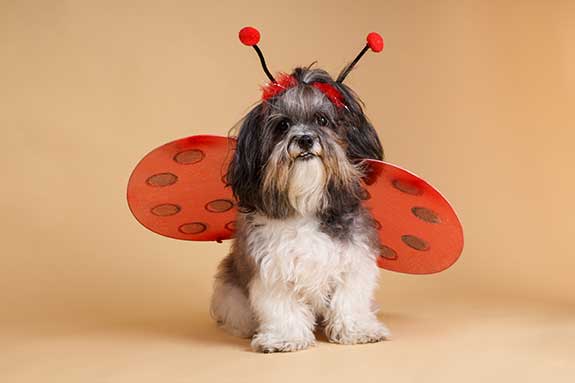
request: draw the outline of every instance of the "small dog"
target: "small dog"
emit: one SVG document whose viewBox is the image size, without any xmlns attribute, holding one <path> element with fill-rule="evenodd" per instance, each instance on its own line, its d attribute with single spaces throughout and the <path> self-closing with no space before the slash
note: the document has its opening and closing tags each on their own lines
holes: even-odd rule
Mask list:
<svg viewBox="0 0 575 383">
<path fill-rule="evenodd" d="M 361 184 L 365 172 L 361 159 L 383 159 L 383 150 L 375 130 L 364 115 L 359 99 L 346 85 L 336 81 L 324 70 L 308 68 L 296 68 L 290 77 L 297 83 L 277 95 L 260 103 L 244 118 L 239 131 L 236 150 L 227 172 L 226 178 L 238 201 L 239 212 L 235 239 L 230 254 L 220 263 L 211 304 L 211 313 L 219 325 L 234 335 L 252 338 L 251 347 L 258 352 L 285 352 L 305 349 L 315 344 L 314 331 L 317 325 L 323 327 L 330 342 L 345 344 L 377 342 L 387 338 L 390 332 L 377 318 L 372 302 L 378 276 L 376 260 L 380 247 L 375 221 L 361 203 L 366 193 Z M 344 107 L 337 106 L 316 83 L 329 85 L 338 92 Z"/>
</svg>

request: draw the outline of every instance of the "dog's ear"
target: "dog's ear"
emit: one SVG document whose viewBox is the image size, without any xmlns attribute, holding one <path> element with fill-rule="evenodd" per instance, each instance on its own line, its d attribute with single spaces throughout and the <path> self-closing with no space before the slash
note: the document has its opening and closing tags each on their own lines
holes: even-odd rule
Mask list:
<svg viewBox="0 0 575 383">
<path fill-rule="evenodd" d="M 346 132 L 348 144 L 347 152 L 349 157 L 353 159 L 370 159 L 383 160 L 384 153 L 381 143 L 375 130 L 371 124 L 362 113 L 360 115 L 352 116 L 351 124 L 348 127 Z"/>
<path fill-rule="evenodd" d="M 248 114 L 241 123 L 237 139 L 237 144 L 234 156 L 228 168 L 226 176 L 226 184 L 231 187 L 234 195 L 238 201 L 238 206 L 243 209 L 252 210 L 259 205 L 259 199 L 261 198 L 260 189 L 262 174 L 263 161 L 261 153 L 262 145 L 262 134 L 263 104 L 260 104 L 253 109 Z"/>
<path fill-rule="evenodd" d="M 384 155 L 382 146 L 376 131 L 365 115 L 361 106 L 361 102 L 357 95 L 348 87 L 344 84 L 336 83 L 337 88 L 344 97 L 346 108 L 343 112 L 342 123 L 346 130 L 345 132 L 348 143 L 347 153 L 349 158 L 356 160 L 361 159 L 370 159 L 383 160 Z"/>
</svg>

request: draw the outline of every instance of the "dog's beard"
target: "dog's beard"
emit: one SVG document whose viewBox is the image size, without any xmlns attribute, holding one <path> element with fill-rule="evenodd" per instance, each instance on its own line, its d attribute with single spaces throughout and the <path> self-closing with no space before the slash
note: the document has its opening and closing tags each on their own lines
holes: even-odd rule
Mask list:
<svg viewBox="0 0 575 383">
<path fill-rule="evenodd" d="M 293 209 L 298 213 L 302 215 L 312 214 L 322 209 L 325 201 L 325 189 L 326 181 L 324 165 L 320 158 L 313 154 L 307 154 L 299 155 L 293 163 L 290 169 L 288 180 L 287 191 L 288 200 Z"/>
</svg>

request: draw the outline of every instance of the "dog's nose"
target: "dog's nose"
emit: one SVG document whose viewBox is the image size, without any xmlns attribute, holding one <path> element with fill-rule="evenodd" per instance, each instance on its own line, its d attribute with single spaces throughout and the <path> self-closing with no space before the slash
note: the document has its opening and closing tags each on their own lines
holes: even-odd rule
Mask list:
<svg viewBox="0 0 575 383">
<path fill-rule="evenodd" d="M 308 150 L 313 146 L 314 142 L 313 137 L 309 135 L 303 135 L 299 137 L 298 136 L 297 142 L 300 148 L 304 150 Z"/>
</svg>

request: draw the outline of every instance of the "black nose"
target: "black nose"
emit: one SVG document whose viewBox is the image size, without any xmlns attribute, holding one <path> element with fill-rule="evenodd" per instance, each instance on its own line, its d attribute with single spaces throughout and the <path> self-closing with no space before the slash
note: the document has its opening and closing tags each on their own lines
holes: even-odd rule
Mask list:
<svg viewBox="0 0 575 383">
<path fill-rule="evenodd" d="M 313 145 L 314 144 L 313 137 L 309 135 L 303 135 L 299 137 L 298 136 L 297 142 L 300 148 L 304 150 L 309 150 Z"/>
</svg>

